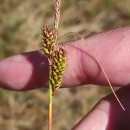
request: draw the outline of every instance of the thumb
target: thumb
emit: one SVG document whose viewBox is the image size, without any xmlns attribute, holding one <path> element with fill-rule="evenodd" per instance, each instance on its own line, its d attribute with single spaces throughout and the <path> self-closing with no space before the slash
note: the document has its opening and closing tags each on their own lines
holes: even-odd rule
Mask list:
<svg viewBox="0 0 130 130">
<path fill-rule="evenodd" d="M 120 89 L 116 92 L 120 100 L 123 104 L 126 110 L 124 112 L 118 103 L 113 95 L 114 94 L 111 94 L 101 100 L 86 116 L 84 116 L 82 120 L 76 125 L 75 126 L 72 130 L 121 130 L 125 129 L 126 130 L 130 130 L 130 126 L 129 122 L 130 118 L 130 106 L 129 102 L 130 94 L 130 88 L 127 87 L 125 88 Z"/>
</svg>

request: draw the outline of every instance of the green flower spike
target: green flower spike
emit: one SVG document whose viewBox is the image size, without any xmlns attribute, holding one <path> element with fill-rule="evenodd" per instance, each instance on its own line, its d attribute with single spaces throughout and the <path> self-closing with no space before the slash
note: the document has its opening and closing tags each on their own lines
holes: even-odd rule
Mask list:
<svg viewBox="0 0 130 130">
<path fill-rule="evenodd" d="M 67 64 L 67 54 L 64 47 L 60 47 L 62 48 L 59 48 L 59 50 L 54 51 L 53 55 L 52 66 L 50 80 L 52 82 L 50 82 L 53 87 L 53 94 L 54 92 L 54 91 L 58 89 L 62 84 L 63 78 L 63 76 L 65 72 Z"/>
</svg>

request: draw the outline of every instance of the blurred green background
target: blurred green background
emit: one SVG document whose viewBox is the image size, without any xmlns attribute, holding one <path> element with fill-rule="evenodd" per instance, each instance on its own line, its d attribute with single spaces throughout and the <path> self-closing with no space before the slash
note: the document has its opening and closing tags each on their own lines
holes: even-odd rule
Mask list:
<svg viewBox="0 0 130 130">
<path fill-rule="evenodd" d="M 6 57 L 24 52 L 35 50 L 34 43 L 37 47 L 41 41 L 41 29 L 42 25 L 53 25 L 54 7 L 54 0 L 0 0 L 0 58 L 1 60 Z M 130 0 L 62 0 L 62 4 L 60 25 L 59 32 L 60 36 L 68 32 L 74 32 L 78 33 L 83 36 L 86 36 L 98 32 L 113 28 L 129 25 L 130 21 Z M 25 92 L 14 92 L 0 89 L 0 130 L 47 130 L 47 122 L 48 102 L 47 89 L 43 88 L 42 89 Z M 110 92 L 110 88 L 99 87 L 92 85 L 88 85 L 80 87 L 65 89 L 61 89 L 57 91 L 54 97 L 53 118 L 53 130 L 70 130 L 90 109 L 94 106 L 97 101 Z"/>
</svg>

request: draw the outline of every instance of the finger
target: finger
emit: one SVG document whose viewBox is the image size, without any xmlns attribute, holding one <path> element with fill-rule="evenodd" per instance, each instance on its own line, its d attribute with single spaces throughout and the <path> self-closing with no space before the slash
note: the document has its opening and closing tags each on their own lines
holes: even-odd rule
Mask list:
<svg viewBox="0 0 130 130">
<path fill-rule="evenodd" d="M 104 69 L 111 83 L 116 86 L 126 86 L 130 84 L 130 55 L 130 27 L 126 27 L 128 28 L 123 28 L 115 29 L 105 32 L 94 35 L 86 39 L 84 44 L 80 41 L 75 41 L 72 43 L 67 45 L 68 55 L 68 65 L 67 72 L 65 76 L 64 86 L 76 86 L 89 83 L 93 84 L 108 85 L 108 83 L 101 68 L 94 58 L 94 57 L 97 58 L 100 63 Z"/>
<path fill-rule="evenodd" d="M 117 94 L 124 106 L 126 110 L 127 111 L 123 111 L 113 95 L 114 94 L 112 94 L 107 97 L 106 97 L 99 102 L 89 113 L 71 130 L 104 130 L 129 130 L 130 128 L 130 123 L 129 125 L 130 116 L 129 118 L 130 112 L 130 106 L 129 102 L 130 94 L 130 88 L 126 87 L 127 88 L 121 88 L 117 93 Z"/>
<path fill-rule="evenodd" d="M 47 86 L 48 80 L 48 62 L 47 58 L 42 55 L 38 52 L 34 51 L 36 52 L 30 52 L 14 56 L 10 57 L 5 59 L 0 62 L 0 86 L 4 87 L 3 88 L 15 90 L 27 90 L 37 88 L 43 86 Z"/>
<path fill-rule="evenodd" d="M 82 43 L 81 40 L 77 41 L 71 42 L 70 43 L 65 45 L 68 55 L 67 54 L 68 60 L 68 65 L 64 78 L 63 86 L 66 87 L 76 86 L 85 84 L 89 83 L 98 84 L 102 84 L 107 85 L 107 81 L 99 65 L 96 61 L 91 55 L 93 55 L 97 58 L 104 69 L 110 80 L 113 85 L 123 86 L 127 86 L 130 82 L 130 75 L 129 70 L 130 72 L 130 65 L 129 67 L 130 62 L 129 55 L 129 48 L 130 42 L 129 44 L 130 39 L 129 35 L 130 29 L 128 26 L 127 28 L 119 29 L 113 29 L 113 30 L 98 34 L 85 39 L 85 43 Z M 0 83 L 3 87 L 8 89 L 23 90 L 37 88 L 37 86 L 42 86 L 47 85 L 48 79 L 48 63 L 46 57 L 42 56 L 37 52 L 29 52 L 31 53 L 27 53 L 20 55 L 11 57 L 4 60 L 0 62 Z M 19 62 L 16 61 L 18 60 Z"/>
</svg>

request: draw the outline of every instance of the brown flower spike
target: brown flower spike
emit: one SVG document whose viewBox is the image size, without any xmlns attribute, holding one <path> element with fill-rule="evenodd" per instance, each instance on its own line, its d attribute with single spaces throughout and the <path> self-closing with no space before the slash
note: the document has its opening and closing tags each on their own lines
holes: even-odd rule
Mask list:
<svg viewBox="0 0 130 130">
<path fill-rule="evenodd" d="M 48 57 L 49 59 L 52 54 L 53 53 L 55 44 L 56 32 L 54 29 L 55 28 L 49 29 L 48 25 L 47 27 L 46 25 L 42 30 L 42 41 L 41 45 L 44 52 L 47 57 Z"/>
</svg>

